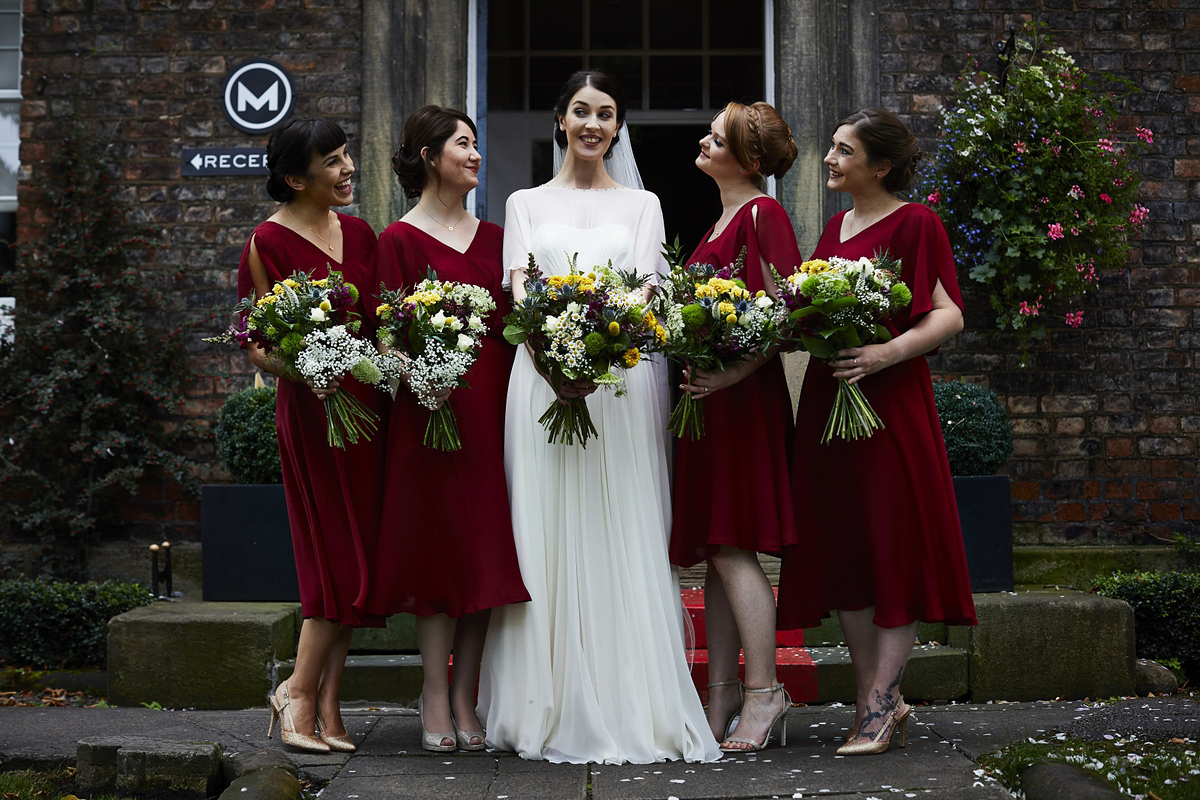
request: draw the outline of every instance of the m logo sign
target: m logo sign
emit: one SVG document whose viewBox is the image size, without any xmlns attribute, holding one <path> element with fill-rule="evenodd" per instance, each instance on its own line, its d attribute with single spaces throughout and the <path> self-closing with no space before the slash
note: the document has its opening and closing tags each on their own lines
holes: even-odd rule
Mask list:
<svg viewBox="0 0 1200 800">
<path fill-rule="evenodd" d="M 280 125 L 291 113 L 295 100 L 291 79 L 285 69 L 274 62 L 264 59 L 253 59 L 241 64 L 230 73 L 225 82 L 222 95 L 224 112 L 234 127 L 243 132 L 257 134 L 267 133 Z"/>
</svg>

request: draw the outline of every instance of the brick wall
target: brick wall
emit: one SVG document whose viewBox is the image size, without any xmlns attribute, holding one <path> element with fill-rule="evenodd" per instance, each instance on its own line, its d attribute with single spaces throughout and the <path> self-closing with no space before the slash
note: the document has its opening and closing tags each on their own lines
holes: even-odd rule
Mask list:
<svg viewBox="0 0 1200 800">
<path fill-rule="evenodd" d="M 1082 330 L 1054 329 L 1027 369 L 1018 368 L 1014 344 L 973 334 L 992 325 L 978 302 L 968 309 L 968 329 L 934 361 L 941 374 L 985 382 L 1001 393 L 1015 417 L 1017 452 L 1010 469 L 1021 541 L 1150 540 L 1178 529 L 1197 533 L 1196 447 L 1200 430 L 1195 363 L 1199 351 L 1197 239 L 1200 235 L 1200 31 L 1200 4 L 1179 0 L 879 0 L 883 104 L 906 117 L 928 151 L 936 149 L 937 106 L 968 57 L 994 66 L 993 44 L 1035 12 L 1085 69 L 1115 71 L 1140 86 L 1126 122 L 1155 130 L 1155 147 L 1143 163 L 1145 201 L 1153 217 L 1127 271 L 1108 277 L 1088 308 Z M 228 68 L 251 56 L 268 56 L 287 66 L 300 85 L 297 113 L 332 116 L 354 137 L 358 127 L 362 22 L 357 0 L 25 0 L 20 237 L 36 238 L 38 222 L 31 203 L 43 159 L 53 155 L 56 141 L 74 125 L 109 142 L 124 165 L 126 195 L 137 203 L 136 219 L 162 228 L 166 246 L 146 268 L 183 272 L 177 303 L 198 307 L 233 301 L 235 264 L 250 230 L 273 209 L 258 178 L 179 178 L 182 147 L 253 145 L 264 141 L 235 132 L 218 109 L 218 92 Z M 205 374 L 189 387 L 188 413 L 209 420 L 228 392 L 249 383 L 248 363 L 238 354 L 213 352 L 196 342 L 193 364 Z M 124 510 L 149 535 L 194 538 L 198 510 L 172 487 L 148 486 Z M 207 442 L 196 445 L 206 479 L 222 476 Z"/>
<path fill-rule="evenodd" d="M 57 141 L 77 125 L 82 134 L 103 139 L 122 164 L 125 197 L 136 203 L 134 221 L 161 228 L 164 248 L 141 266 L 166 273 L 182 272 L 173 301 L 177 306 L 199 309 L 236 302 L 236 268 L 242 247 L 255 225 L 274 211 L 260 177 L 180 178 L 183 147 L 263 145 L 266 139 L 237 132 L 220 111 L 219 94 L 227 70 L 250 57 L 268 57 L 287 67 L 297 85 L 297 115 L 323 115 L 339 122 L 353 139 L 358 130 L 360 83 L 361 21 L 359 0 L 25 0 L 18 236 L 26 242 L 40 235 L 34 201 L 44 159 L 54 156 Z M 123 506 L 122 515 L 131 521 L 134 535 L 188 539 L 198 537 L 198 504 L 182 496 L 177 487 L 149 484 Z M 198 333 L 190 360 L 200 376 L 188 388 L 186 413 L 208 422 L 230 391 L 249 385 L 252 372 L 241 353 L 217 352 L 200 342 Z M 202 440 L 192 454 L 203 464 L 202 480 L 225 479 L 209 440 Z"/>
<path fill-rule="evenodd" d="M 1125 272 L 1108 276 L 1088 303 L 1082 329 L 1054 328 L 1027 368 L 1020 368 L 1014 342 L 970 333 L 993 327 L 987 307 L 969 302 L 966 332 L 936 360 L 941 373 L 984 382 L 1002 395 L 1014 417 L 1016 454 L 1011 465 L 1018 539 L 1027 543 L 1096 540 L 1146 542 L 1175 531 L 1198 533 L 1196 453 L 1200 428 L 1196 367 L 1200 350 L 1200 264 L 1200 93 L 1200 3 L 1180 0 L 880 0 L 882 104 L 905 117 L 930 153 L 936 148 L 937 108 L 955 76 L 972 56 L 994 72 L 996 42 L 1007 38 L 1008 28 L 1036 16 L 1084 70 L 1110 72 L 1130 79 L 1138 88 L 1121 123 L 1127 131 L 1137 124 L 1153 129 L 1156 143 L 1142 164 L 1144 202 L 1153 216 Z"/>
</svg>

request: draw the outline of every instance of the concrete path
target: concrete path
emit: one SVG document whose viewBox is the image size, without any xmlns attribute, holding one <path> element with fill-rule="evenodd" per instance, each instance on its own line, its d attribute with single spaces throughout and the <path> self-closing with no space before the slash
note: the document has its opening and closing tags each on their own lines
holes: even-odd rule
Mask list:
<svg viewBox="0 0 1200 800">
<path fill-rule="evenodd" d="M 346 723 L 360 745 L 354 756 L 318 756 L 295 751 L 265 737 L 268 711 L 157 711 L 146 709 L 0 708 L 0 767 L 45 766 L 74 760 L 78 739 L 91 736 L 142 735 L 166 740 L 219 742 L 227 753 L 269 748 L 285 750 L 303 778 L 326 786 L 321 800 L 476 799 L 480 800 L 665 799 L 681 800 L 833 796 L 861 800 L 909 797 L 997 800 L 1011 796 L 994 782 L 981 778 L 973 759 L 1013 741 L 1055 730 L 1070 730 L 1074 735 L 1101 736 L 1108 732 L 1170 735 L 1200 739 L 1200 704 L 1170 697 L 1128 700 L 1113 706 L 1090 707 L 1078 702 L 953 705 L 916 708 L 907 746 L 876 757 L 842 758 L 834 753 L 851 719 L 851 709 L 839 706 L 795 707 L 788 716 L 788 746 L 712 764 L 598 765 L 558 765 L 526 761 L 507 753 L 430 754 L 419 747 L 419 724 L 413 710 L 358 705 L 346 708 Z"/>
</svg>

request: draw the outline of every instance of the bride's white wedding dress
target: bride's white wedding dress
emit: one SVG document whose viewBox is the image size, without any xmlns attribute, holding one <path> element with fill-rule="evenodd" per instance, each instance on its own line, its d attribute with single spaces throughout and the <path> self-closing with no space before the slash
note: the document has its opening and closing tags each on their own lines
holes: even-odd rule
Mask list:
<svg viewBox="0 0 1200 800">
<path fill-rule="evenodd" d="M 646 361 L 624 373 L 628 394 L 619 398 L 603 387 L 586 399 L 599 436 L 584 446 L 546 443 L 547 433 L 537 421 L 555 397 L 522 347 L 513 366 L 507 398 L 505 460 L 519 562 L 532 601 L 493 609 L 480 684 L 479 707 L 490 747 L 519 753 L 523 758 L 578 763 L 649 763 L 670 759 L 710 761 L 721 757 L 686 666 L 679 585 L 668 561 L 669 481 L 664 429 L 667 403 L 665 368 Z M 531 251 L 544 274 L 565 274 L 574 255 L 581 270 L 611 260 L 614 266 L 656 276 L 667 268 L 661 252 L 664 235 L 660 204 L 652 193 L 633 189 L 581 190 L 544 186 L 515 193 L 507 202 L 504 250 L 506 270 L 523 269 Z"/>
</svg>

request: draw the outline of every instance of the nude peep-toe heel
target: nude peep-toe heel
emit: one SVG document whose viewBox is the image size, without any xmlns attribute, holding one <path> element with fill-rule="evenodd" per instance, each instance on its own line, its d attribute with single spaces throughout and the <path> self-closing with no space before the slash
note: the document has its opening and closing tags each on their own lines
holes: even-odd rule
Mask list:
<svg viewBox="0 0 1200 800">
<path fill-rule="evenodd" d="M 307 735 L 296 732 L 293 718 L 290 709 L 290 699 L 285 681 L 276 692 L 271 693 L 268 697 L 271 714 L 267 737 L 271 738 L 275 722 L 279 720 L 280 730 L 280 738 L 286 745 L 313 752 L 329 753 L 331 749 L 329 745 L 316 736 Z M 282 700 L 278 695 L 282 691 Z"/>
<path fill-rule="evenodd" d="M 726 720 L 722 730 L 723 736 L 728 736 L 735 719 L 739 716 L 744 699 L 745 688 L 743 683 L 737 679 L 708 683 L 707 688 L 711 690 L 712 688 L 733 685 L 737 685 L 739 689 L 739 702 L 737 710 L 730 714 Z M 711 705 L 711 693 L 710 691 L 709 700 Z"/>
<path fill-rule="evenodd" d="M 418 699 L 418 708 L 422 737 L 422 747 L 428 751 L 437 752 L 453 752 L 458 748 L 456 732 L 439 733 L 429 733 L 425 728 L 423 712 L 423 695 Z M 447 745 L 441 743 L 446 739 L 451 739 L 452 743 Z"/>
<path fill-rule="evenodd" d="M 723 752 L 732 753 L 741 753 L 764 750 L 769 744 L 772 731 L 776 725 L 780 725 L 780 740 L 781 746 L 786 746 L 786 716 L 790 709 L 792 702 L 790 696 L 781 682 L 773 686 L 757 689 L 745 688 L 745 694 L 757 694 L 783 692 L 783 706 L 770 724 L 766 733 L 761 742 L 745 737 L 730 737 L 721 742 L 720 748 Z M 742 748 L 726 747 L 731 744 L 749 744 L 750 748 Z"/>
</svg>

